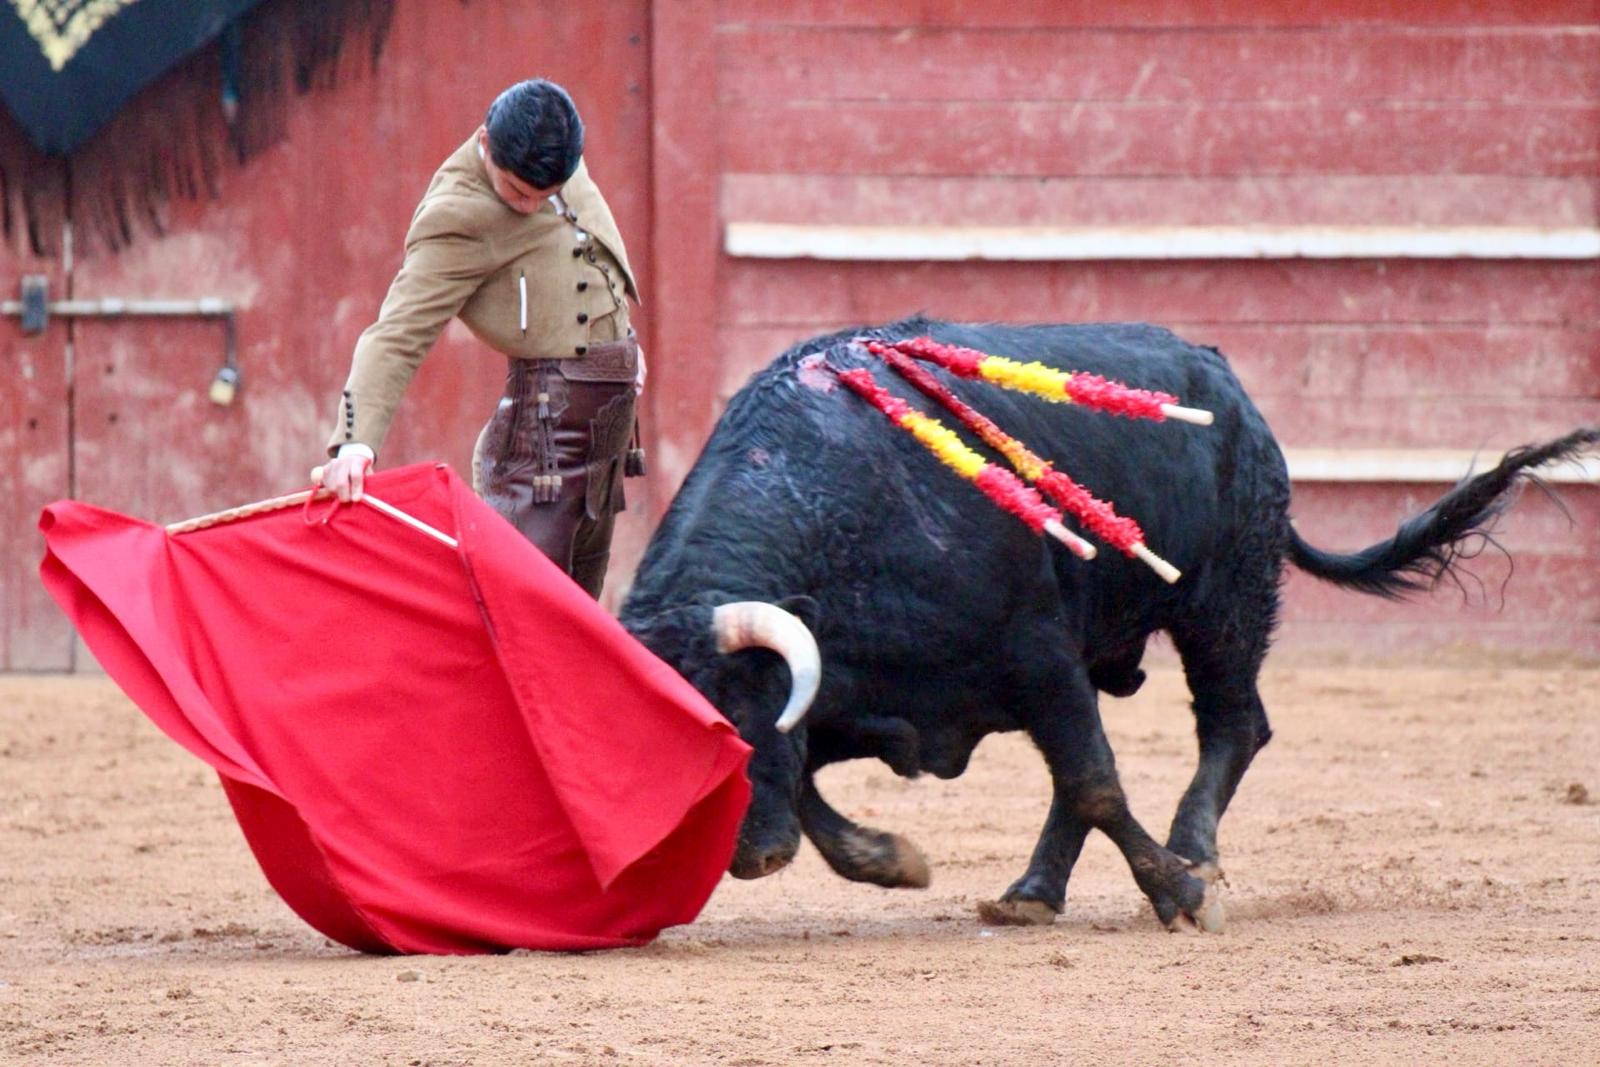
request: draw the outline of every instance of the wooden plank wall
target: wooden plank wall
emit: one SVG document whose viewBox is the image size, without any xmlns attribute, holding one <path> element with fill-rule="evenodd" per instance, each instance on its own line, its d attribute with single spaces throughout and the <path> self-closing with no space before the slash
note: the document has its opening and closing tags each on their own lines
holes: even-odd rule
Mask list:
<svg viewBox="0 0 1600 1067">
<path fill-rule="evenodd" d="M 1536 2 L 1335 0 L 1319 5 L 1038 0 L 984 6 L 945 0 L 720 0 L 710 34 L 718 123 L 700 142 L 716 152 L 720 221 L 844 225 L 1028 226 L 1203 225 L 1595 226 L 1600 215 L 1600 5 L 1592 0 Z M 1498 449 L 1600 421 L 1600 262 L 1488 260 L 1299 260 L 1078 263 L 874 263 L 720 257 L 716 264 L 714 345 L 722 362 L 679 411 L 702 420 L 789 341 L 825 330 L 920 311 L 957 319 L 1155 321 L 1227 353 L 1287 447 Z M 1518 565 L 1498 612 L 1499 569 L 1481 567 L 1492 594 L 1465 607 L 1444 596 L 1398 611 L 1300 579 L 1290 584 L 1285 641 L 1366 649 L 1484 643 L 1600 653 L 1600 489 L 1567 489 L 1576 528 L 1545 504 L 1524 507 L 1505 527 Z M 1301 485 L 1294 506 L 1302 529 L 1320 545 L 1354 549 L 1381 537 L 1444 486 Z"/>
<path fill-rule="evenodd" d="M 651 377 L 644 401 L 653 472 L 620 531 L 608 603 L 624 588 L 647 531 L 696 455 L 728 395 L 789 342 L 825 330 L 919 311 L 974 320 L 1154 320 L 1226 351 L 1289 446 L 1495 449 L 1600 419 L 1600 269 L 1594 261 L 1268 261 L 1121 263 L 839 263 L 737 259 L 720 251 L 727 222 L 1023 226 L 1212 225 L 1597 226 L 1600 204 L 1600 0 L 1331 0 L 1316 6 L 1240 0 L 1011 0 L 1003 5 L 941 0 L 636 0 L 604 5 L 400 5 L 377 76 L 294 102 L 289 140 L 224 180 L 224 201 L 174 207 L 166 240 L 140 242 L 120 261 L 79 257 L 77 296 L 221 296 L 238 300 L 246 387 L 232 410 L 200 401 L 221 342 L 212 324 L 82 324 L 69 368 L 64 320 L 36 339 L 0 321 L 0 436 L 5 438 L 0 666 L 48 668 L 70 663 L 70 634 L 36 583 L 38 506 L 67 493 L 160 519 L 278 491 L 305 474 L 355 337 L 377 307 L 420 185 L 506 81 L 539 71 L 573 87 L 591 123 L 592 159 L 642 271 Z M 1292 580 L 1286 640 L 1355 649 L 1486 644 L 1600 654 L 1600 489 L 1567 488 L 1574 526 L 1531 493 L 1506 530 L 1518 563 L 1500 612 L 1443 598 L 1399 610 Z M 498 372 L 452 327 L 414 386 L 386 462 L 444 456 L 461 465 Z M 1297 518 L 1318 544 L 1349 549 L 1379 538 L 1442 486 L 1305 484 L 1296 491 Z M 53 272 L 52 294 L 68 289 L 56 265 L 27 256 L 14 226 L 0 249 L 0 289 L 9 298 L 22 271 Z M 186 450 L 173 447 L 164 418 L 181 411 L 203 421 Z M 1485 567 L 1492 605 L 1502 572 Z M 235 459 L 226 443 L 252 441 Z"/>
<path fill-rule="evenodd" d="M 36 576 L 43 542 L 36 529 L 42 507 L 70 494 L 72 478 L 69 443 L 73 427 L 66 398 L 71 387 L 70 348 L 67 326 L 59 317 L 51 320 L 42 335 L 24 336 L 18 318 L 0 317 L 0 670 L 62 670 L 71 664 L 72 630 Z M 0 182 L 0 299 L 18 299 L 23 276 L 43 275 L 52 298 L 66 295 L 66 278 L 60 260 L 35 254 L 23 211 L 20 174 Z M 31 152 L 18 152 L 40 187 L 65 190 L 66 173 L 63 165 Z M 9 114 L 0 107 L 0 142 L 20 146 L 24 135 Z M 61 218 L 48 218 L 41 223 L 59 230 Z"/>
</svg>

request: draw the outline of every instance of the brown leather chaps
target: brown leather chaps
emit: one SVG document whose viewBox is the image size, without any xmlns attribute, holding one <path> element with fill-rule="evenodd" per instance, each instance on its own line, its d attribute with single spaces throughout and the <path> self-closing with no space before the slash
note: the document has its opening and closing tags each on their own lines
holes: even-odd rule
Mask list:
<svg viewBox="0 0 1600 1067">
<path fill-rule="evenodd" d="M 600 595 L 608 563 L 615 514 L 624 509 L 624 464 L 634 426 L 634 382 L 638 359 L 638 343 L 632 336 L 620 341 L 590 346 L 585 356 L 558 360 L 510 359 L 505 394 L 479 438 L 474 458 L 474 489 L 595 599 Z"/>
</svg>

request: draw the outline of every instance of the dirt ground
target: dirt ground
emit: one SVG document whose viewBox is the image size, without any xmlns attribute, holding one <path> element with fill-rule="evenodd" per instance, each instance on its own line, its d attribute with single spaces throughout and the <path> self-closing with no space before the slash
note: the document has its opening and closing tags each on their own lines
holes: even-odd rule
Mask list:
<svg viewBox="0 0 1600 1067">
<path fill-rule="evenodd" d="M 1168 934 L 1158 926 L 1109 842 L 1092 837 L 1072 881 L 1066 912 L 1048 929 L 985 928 L 973 911 L 1021 872 L 1046 809 L 1046 778 L 1037 755 L 1018 737 L 990 738 L 962 780 L 904 782 L 874 763 L 831 768 L 821 783 L 843 812 L 918 840 L 935 866 L 930 890 L 890 891 L 840 881 L 807 846 L 792 869 L 754 884 L 725 880 L 700 920 L 643 949 L 581 955 L 516 954 L 490 958 L 365 958 L 328 943 L 286 910 L 257 871 L 211 772 L 162 736 L 105 679 L 0 677 L 0 1061 L 78 1064 L 1029 1064 L 1073 1062 L 1600 1064 L 1600 671 L 1570 667 L 1381 669 L 1270 665 L 1263 685 L 1277 736 L 1252 769 L 1222 830 L 1230 925 L 1221 936 Z M 1104 713 L 1137 814 L 1160 835 L 1193 764 L 1191 728 L 1180 677 L 1164 669 L 1132 700 L 1107 702 Z"/>
</svg>

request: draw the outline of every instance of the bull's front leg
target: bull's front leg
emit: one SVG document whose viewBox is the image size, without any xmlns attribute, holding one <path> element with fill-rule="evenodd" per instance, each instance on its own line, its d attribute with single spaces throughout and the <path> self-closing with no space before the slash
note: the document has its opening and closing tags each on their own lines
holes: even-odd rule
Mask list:
<svg viewBox="0 0 1600 1067">
<path fill-rule="evenodd" d="M 801 784 L 798 812 L 802 828 L 833 871 L 848 879 L 891 888 L 926 888 L 930 882 L 930 870 L 926 858 L 915 844 L 900 835 L 860 826 L 839 813 L 820 796 L 811 773 L 806 772 Z"/>
</svg>

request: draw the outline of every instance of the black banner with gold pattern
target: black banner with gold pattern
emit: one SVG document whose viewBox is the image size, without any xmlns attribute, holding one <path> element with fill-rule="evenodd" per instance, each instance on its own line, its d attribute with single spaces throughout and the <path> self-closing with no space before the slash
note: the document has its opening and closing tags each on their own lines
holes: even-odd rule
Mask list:
<svg viewBox="0 0 1600 1067">
<path fill-rule="evenodd" d="M 343 82 L 376 74 L 392 18 L 392 0 L 0 0 L 0 265 L 9 251 L 52 258 L 63 254 L 68 220 L 79 256 L 114 253 L 145 233 L 164 233 L 172 201 L 215 199 L 221 194 L 220 175 L 288 137 L 291 101 L 304 94 L 336 91 Z"/>
<path fill-rule="evenodd" d="M 65 156 L 99 129 L 137 92 L 194 51 L 211 42 L 232 21 L 261 0 L 0 0 L 0 99 L 42 152 Z"/>
</svg>

